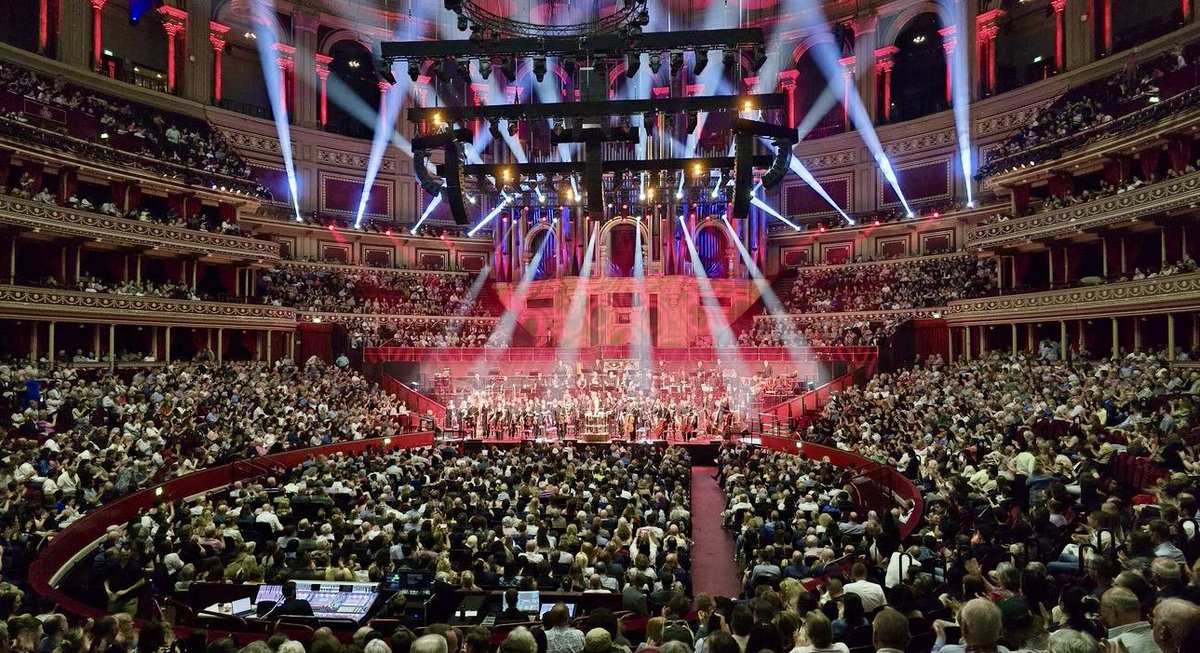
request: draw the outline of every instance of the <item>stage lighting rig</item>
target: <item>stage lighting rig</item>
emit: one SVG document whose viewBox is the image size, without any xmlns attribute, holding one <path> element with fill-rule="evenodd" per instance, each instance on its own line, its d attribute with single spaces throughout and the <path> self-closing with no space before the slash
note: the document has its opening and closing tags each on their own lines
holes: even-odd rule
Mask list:
<svg viewBox="0 0 1200 653">
<path fill-rule="evenodd" d="M 727 50 L 729 49 L 723 51 L 723 64 L 725 68 L 732 68 L 736 63 L 737 53 L 733 50 Z"/>
<path fill-rule="evenodd" d="M 515 59 L 511 56 L 506 56 L 501 61 L 501 71 L 504 75 L 507 82 L 512 82 L 515 78 L 515 72 L 516 68 Z"/>
<path fill-rule="evenodd" d="M 632 78 L 636 75 L 640 68 L 641 59 L 640 58 L 640 53 L 630 53 L 626 55 L 626 67 L 625 76 L 628 78 Z"/>
<path fill-rule="evenodd" d="M 682 68 L 684 63 L 683 52 L 682 50 L 671 51 L 670 58 L 670 66 L 669 73 L 672 78 L 676 77 Z"/>
<path fill-rule="evenodd" d="M 651 53 L 649 56 L 649 68 L 653 74 L 657 75 L 661 69 L 662 63 L 662 58 L 660 53 Z"/>
<path fill-rule="evenodd" d="M 547 61 L 545 57 L 535 57 L 533 60 L 533 72 L 538 83 L 543 82 L 547 71 Z"/>
<path fill-rule="evenodd" d="M 754 46 L 753 56 L 751 60 L 751 70 L 757 73 L 767 61 L 767 54 L 765 46 L 760 43 Z"/>
<path fill-rule="evenodd" d="M 699 76 L 707 65 L 709 60 L 709 51 L 705 50 L 699 50 L 694 53 L 695 59 L 693 67 L 693 76 Z"/>
<path fill-rule="evenodd" d="M 408 63 L 408 75 L 413 82 L 417 81 L 421 72 L 421 65 L 420 61 L 414 60 L 410 60 Z"/>
<path fill-rule="evenodd" d="M 492 67 L 492 63 L 490 57 L 486 57 L 479 60 L 479 72 L 482 79 L 486 81 L 490 78 Z"/>
</svg>

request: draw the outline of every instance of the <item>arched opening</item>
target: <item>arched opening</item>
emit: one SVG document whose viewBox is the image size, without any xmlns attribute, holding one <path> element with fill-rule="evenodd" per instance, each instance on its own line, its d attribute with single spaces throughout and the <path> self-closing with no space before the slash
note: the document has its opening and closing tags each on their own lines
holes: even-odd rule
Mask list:
<svg viewBox="0 0 1200 653">
<path fill-rule="evenodd" d="M 890 111 L 880 110 L 878 116 L 888 115 L 891 122 L 913 119 L 946 110 L 946 77 L 945 54 L 942 48 L 942 38 L 938 31 L 941 26 L 938 16 L 930 11 L 917 16 L 901 31 L 895 42 L 894 67 L 891 73 Z M 882 87 L 878 93 L 880 105 L 885 101 Z"/>
<path fill-rule="evenodd" d="M 844 132 L 846 128 L 842 106 L 841 88 L 831 88 L 818 62 L 817 55 L 818 50 L 825 49 L 821 56 L 835 60 L 840 56 L 833 42 L 822 42 L 814 45 L 802 54 L 796 65 L 798 74 L 795 95 L 795 113 L 800 124 L 811 128 L 805 136 L 806 141 Z M 812 123 L 809 114 L 823 108 L 820 118 Z M 824 93 L 826 98 L 822 99 Z"/>
<path fill-rule="evenodd" d="M 372 61 L 372 55 L 363 44 L 352 40 L 341 40 L 334 44 L 328 53 L 333 58 L 329 65 L 330 75 L 328 82 L 328 120 L 326 128 L 337 133 L 365 138 L 370 137 L 374 130 L 375 120 L 370 118 L 378 113 L 380 102 L 380 92 Z M 355 105 L 369 109 L 369 114 L 354 110 Z M 345 97 L 347 89 L 353 93 L 353 97 Z M 334 100 L 339 97 L 346 98 L 341 101 Z"/>
<path fill-rule="evenodd" d="M 698 230 L 695 243 L 700 262 L 703 267 L 703 273 L 710 278 L 723 278 L 729 276 L 729 262 L 728 251 L 729 243 L 724 230 L 715 225 L 706 225 Z"/>
<path fill-rule="evenodd" d="M 1112 2 L 1111 9 L 1113 48 L 1114 52 L 1131 48 L 1159 37 L 1183 26 L 1182 3 L 1178 0 L 1141 0 L 1137 2 Z M 1099 42 L 1098 47 L 1103 48 L 1104 44 Z"/>
<path fill-rule="evenodd" d="M 1005 0 L 1002 5 L 1006 14 L 1000 22 L 1000 29 L 995 41 L 996 55 L 996 93 L 1004 92 L 1046 79 L 1055 72 L 1055 62 L 1056 32 L 1054 14 L 1048 0 L 1032 0 L 1028 2 Z M 960 48 L 964 44 L 960 38 Z"/>
<path fill-rule="evenodd" d="M 538 264 L 533 273 L 533 280 L 550 279 L 556 277 L 557 267 L 555 252 L 557 244 L 553 229 L 544 229 L 534 235 L 531 241 L 530 253 L 537 258 L 537 252 L 541 252 Z"/>
<path fill-rule="evenodd" d="M 636 253 L 637 241 L 636 226 L 632 224 L 619 224 L 613 226 L 609 232 L 607 248 L 608 252 L 605 268 L 606 276 L 613 277 L 629 277 L 633 276 Z"/>
</svg>

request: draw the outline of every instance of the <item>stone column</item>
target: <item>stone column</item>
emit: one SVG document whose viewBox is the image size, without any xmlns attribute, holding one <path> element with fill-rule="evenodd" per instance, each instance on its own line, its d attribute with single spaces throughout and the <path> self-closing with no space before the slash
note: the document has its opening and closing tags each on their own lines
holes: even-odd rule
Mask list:
<svg viewBox="0 0 1200 653">
<path fill-rule="evenodd" d="M 1053 11 L 1055 26 L 1055 67 L 1058 72 L 1064 71 L 1066 62 L 1065 11 L 1068 0 L 1051 0 L 1050 5 Z"/>
<path fill-rule="evenodd" d="M 789 69 L 779 73 L 778 77 L 779 81 L 779 87 L 787 94 L 788 100 L 787 117 L 788 121 L 787 126 L 794 128 L 797 126 L 795 100 L 795 94 L 799 72 L 794 69 Z"/>
<path fill-rule="evenodd" d="M 80 68 L 88 67 L 90 60 L 90 44 L 91 34 L 90 27 L 93 15 L 93 9 L 89 0 L 62 0 L 56 28 L 58 33 L 56 52 L 59 61 Z"/>
<path fill-rule="evenodd" d="M 891 75 L 895 65 L 894 56 L 899 50 L 896 46 L 890 45 L 875 50 L 874 73 L 877 77 L 878 88 L 882 95 L 883 117 L 883 122 L 890 122 L 891 94 Z"/>
<path fill-rule="evenodd" d="M 859 96 L 866 109 L 869 120 L 873 123 L 877 122 L 877 107 L 878 103 L 876 77 L 874 73 L 875 53 L 877 45 L 877 33 L 878 17 L 873 14 L 855 19 L 852 23 L 855 37 L 855 74 L 857 78 L 857 88 Z"/>
<path fill-rule="evenodd" d="M 275 43 L 272 48 L 276 53 L 276 60 L 280 75 L 280 86 L 278 91 L 281 95 L 281 99 L 287 110 L 291 120 L 296 120 L 293 102 L 289 100 L 289 90 L 294 86 L 289 82 L 289 78 L 295 69 L 295 48 L 287 44 Z"/>
<path fill-rule="evenodd" d="M 956 69 L 955 60 L 957 53 L 958 42 L 955 25 L 949 25 L 938 30 L 939 35 L 942 37 L 942 47 L 945 57 L 945 86 L 946 100 L 948 105 L 953 105 L 953 76 Z"/>
<path fill-rule="evenodd" d="M 841 67 L 843 80 L 843 87 L 842 100 L 844 127 L 846 131 L 850 131 L 852 127 L 849 115 L 850 91 L 854 84 L 855 70 L 855 56 L 840 58 L 839 63 Z"/>
<path fill-rule="evenodd" d="M 292 15 L 295 73 L 293 99 L 296 125 L 315 128 L 318 124 L 318 86 L 316 68 L 317 33 L 320 21 L 317 13 L 310 10 L 297 8 Z"/>
<path fill-rule="evenodd" d="M 976 43 L 978 74 L 978 83 L 981 97 L 996 94 L 996 75 L 995 44 L 999 29 L 996 21 L 1005 14 L 1004 10 L 995 9 L 976 16 Z"/>
<path fill-rule="evenodd" d="M 319 81 L 319 122 L 322 127 L 327 126 L 328 115 L 327 106 L 328 102 L 327 89 L 327 80 L 330 73 L 329 64 L 333 61 L 331 56 L 319 54 L 315 54 L 315 70 L 316 76 Z M 381 112 L 383 109 L 381 105 Z"/>
<path fill-rule="evenodd" d="M 102 12 L 107 0 L 90 0 L 92 11 L 92 51 L 91 64 L 93 69 L 99 71 L 101 66 L 103 46 L 102 45 Z"/>
<path fill-rule="evenodd" d="M 188 10 L 187 31 L 184 38 L 184 73 L 180 87 L 183 97 L 205 104 L 210 103 L 214 97 L 213 91 L 217 58 L 221 57 L 221 51 L 224 47 L 224 36 L 228 31 L 228 27 L 211 21 L 211 0 L 189 0 L 187 4 Z M 211 40 L 214 35 L 220 36 L 220 48 Z"/>
<path fill-rule="evenodd" d="M 188 12 L 168 5 L 162 5 L 157 10 L 161 18 L 163 27 L 167 35 L 168 54 L 167 59 L 167 74 L 168 92 L 175 93 L 179 76 L 178 56 L 180 49 L 178 41 L 178 37 L 187 31 L 188 21 Z"/>
<path fill-rule="evenodd" d="M 203 81 L 203 87 L 190 92 L 198 94 L 189 98 L 199 100 L 204 97 L 211 97 L 213 104 L 219 104 L 222 98 L 223 76 L 222 59 L 229 27 L 214 21 L 210 21 L 208 39 L 212 63 L 206 75 L 192 75 L 189 79 L 193 82 L 187 85 L 189 89 L 194 86 L 199 87 Z M 199 65 L 200 58 L 196 58 Z"/>
</svg>

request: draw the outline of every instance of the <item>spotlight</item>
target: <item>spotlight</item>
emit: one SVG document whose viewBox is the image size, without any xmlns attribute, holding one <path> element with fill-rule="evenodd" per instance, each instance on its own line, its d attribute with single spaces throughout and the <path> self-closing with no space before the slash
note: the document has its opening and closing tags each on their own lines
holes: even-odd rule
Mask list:
<svg viewBox="0 0 1200 653">
<path fill-rule="evenodd" d="M 649 67 L 652 73 L 656 75 L 659 73 L 662 63 L 662 56 L 658 53 L 652 53 L 649 57 Z"/>
<path fill-rule="evenodd" d="M 574 57 L 569 56 L 563 58 L 562 63 L 563 70 L 569 75 L 574 75 L 577 68 L 577 63 Z"/>
<path fill-rule="evenodd" d="M 480 59 L 478 66 L 480 75 L 483 80 L 488 80 L 491 74 L 492 68 L 492 64 L 490 58 Z"/>
<path fill-rule="evenodd" d="M 755 46 L 753 56 L 751 62 L 751 67 L 754 72 L 756 72 L 766 63 L 767 57 L 766 49 L 764 45 L 760 44 Z"/>
<path fill-rule="evenodd" d="M 463 4 L 461 0 L 444 0 L 444 5 L 445 9 L 453 12 L 457 13 L 461 12 Z"/>
<path fill-rule="evenodd" d="M 459 14 L 457 18 L 457 27 L 459 31 L 465 31 L 469 28 L 469 24 L 468 19 L 465 15 Z"/>
<path fill-rule="evenodd" d="M 512 82 L 515 78 L 515 61 L 513 57 L 509 56 L 510 57 L 504 57 L 501 61 L 501 71 L 504 75 L 507 81 Z"/>
<path fill-rule="evenodd" d="M 459 77 L 465 81 L 470 81 L 470 75 L 469 60 L 465 59 L 459 59 L 456 63 L 456 71 Z"/>
<path fill-rule="evenodd" d="M 683 51 L 673 51 L 670 55 L 670 76 L 673 77 L 677 76 L 683 65 L 684 62 Z"/>
<path fill-rule="evenodd" d="M 736 62 L 736 52 L 732 50 L 725 50 L 723 53 L 723 64 L 726 68 L 730 68 L 734 66 Z"/>
<path fill-rule="evenodd" d="M 489 125 L 489 132 L 495 141 L 499 141 L 503 140 L 503 138 L 499 128 L 499 118 L 491 118 Z"/>
<path fill-rule="evenodd" d="M 640 53 L 630 53 L 626 55 L 626 67 L 625 76 L 628 78 L 633 78 L 638 72 L 640 68 Z"/>
<path fill-rule="evenodd" d="M 694 132 L 698 124 L 698 116 L 696 112 L 689 112 L 691 111 L 685 113 L 685 121 L 686 131 L 690 134 Z"/>
<path fill-rule="evenodd" d="M 693 164 L 693 172 L 694 176 L 699 177 L 704 174 L 704 168 L 701 163 L 697 162 L 698 163 Z"/>
<path fill-rule="evenodd" d="M 643 8 L 637 17 L 635 23 L 640 26 L 644 27 L 649 24 L 650 20 L 648 9 Z"/>
<path fill-rule="evenodd" d="M 507 129 L 509 136 L 515 137 L 518 132 L 518 127 L 516 121 L 509 120 Z"/>
<path fill-rule="evenodd" d="M 699 76 L 707 65 L 709 58 L 709 52 L 706 50 L 695 52 L 695 60 L 693 68 L 693 73 L 695 76 Z"/>
<path fill-rule="evenodd" d="M 544 81 L 545 76 L 547 69 L 547 62 L 545 56 L 533 57 L 533 71 L 537 82 L 540 83 Z"/>
<path fill-rule="evenodd" d="M 416 82 L 420 74 L 421 61 L 409 60 L 408 65 L 408 75 L 413 82 Z"/>
<path fill-rule="evenodd" d="M 565 127 L 565 122 L 561 119 L 555 123 L 552 131 L 555 136 L 560 136 L 563 134 Z"/>
</svg>

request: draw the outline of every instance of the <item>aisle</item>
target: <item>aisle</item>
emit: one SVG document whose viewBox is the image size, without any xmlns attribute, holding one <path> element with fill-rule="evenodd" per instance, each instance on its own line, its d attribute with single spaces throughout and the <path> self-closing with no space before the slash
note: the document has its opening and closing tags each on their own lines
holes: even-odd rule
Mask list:
<svg viewBox="0 0 1200 653">
<path fill-rule="evenodd" d="M 736 598 L 741 591 L 736 565 L 733 559 L 734 539 L 721 527 L 721 513 L 727 504 L 724 494 L 714 477 L 716 467 L 692 467 L 692 496 L 693 536 L 692 567 L 693 593 Z"/>
</svg>

